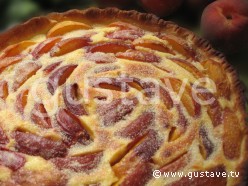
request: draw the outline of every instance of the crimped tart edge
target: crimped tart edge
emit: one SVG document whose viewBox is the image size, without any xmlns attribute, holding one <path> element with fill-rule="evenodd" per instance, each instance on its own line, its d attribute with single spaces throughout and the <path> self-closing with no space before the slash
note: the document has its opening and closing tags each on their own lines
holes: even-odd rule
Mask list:
<svg viewBox="0 0 248 186">
<path fill-rule="evenodd" d="M 68 20 L 72 20 L 86 23 L 97 23 L 101 24 L 119 20 L 131 23 L 150 31 L 157 32 L 163 32 L 172 33 L 178 37 L 191 43 L 194 48 L 200 53 L 202 59 L 206 58 L 214 60 L 222 64 L 223 68 L 231 75 L 231 81 L 233 84 L 233 88 L 237 97 L 237 105 L 242 113 L 244 121 L 247 116 L 245 109 L 245 102 L 244 87 L 241 83 L 236 69 L 228 62 L 223 54 L 213 48 L 207 40 L 199 37 L 194 33 L 186 29 L 179 26 L 173 22 L 163 20 L 152 14 L 141 13 L 134 10 L 130 11 L 125 11 L 114 8 L 101 9 L 97 8 L 87 8 L 89 9 L 81 10 L 74 9 L 61 13 L 51 13 L 46 16 L 35 17 L 0 34 L 0 51 L 1 51 L 8 46 L 33 37 L 37 35 L 45 33 L 58 22 Z M 244 156 L 242 162 L 236 167 L 240 174 L 239 181 L 236 185 L 246 185 L 248 182 L 248 162 L 248 127 L 246 122 L 245 137 L 244 152 L 247 156 Z"/>
</svg>

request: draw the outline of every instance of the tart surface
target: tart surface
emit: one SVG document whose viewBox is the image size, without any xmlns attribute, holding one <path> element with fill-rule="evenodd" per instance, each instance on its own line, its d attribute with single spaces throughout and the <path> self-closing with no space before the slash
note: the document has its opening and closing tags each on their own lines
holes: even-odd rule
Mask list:
<svg viewBox="0 0 248 186">
<path fill-rule="evenodd" d="M 44 17 L 35 18 L 0 35 L 0 169 L 0 185 L 16 185 L 25 186 L 38 184 L 46 186 L 63 185 L 209 185 L 240 185 L 244 183 L 248 144 L 243 95 L 236 73 L 221 54 L 212 49 L 206 41 L 198 38 L 192 33 L 170 22 L 163 21 L 149 14 L 143 14 L 133 11 L 122 11 L 115 9 L 102 10 L 93 8 L 82 11 L 74 10 L 62 14 L 54 13 Z M 190 179 L 186 177 L 153 178 L 153 170 L 159 170 L 162 174 L 170 172 L 201 172 L 208 171 L 228 174 L 232 171 L 239 173 L 238 177 L 197 177 Z"/>
</svg>

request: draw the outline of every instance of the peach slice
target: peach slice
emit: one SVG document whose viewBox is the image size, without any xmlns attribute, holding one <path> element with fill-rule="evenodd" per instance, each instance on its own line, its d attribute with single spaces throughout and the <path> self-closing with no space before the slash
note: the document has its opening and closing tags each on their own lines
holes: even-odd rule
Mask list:
<svg viewBox="0 0 248 186">
<path fill-rule="evenodd" d="M 146 185 L 146 184 L 152 177 L 152 168 L 150 164 L 148 163 L 140 163 L 137 165 L 126 175 L 125 176 L 123 180 L 119 185 L 122 186 L 130 186 L 130 184 L 137 186 L 142 186 Z"/>
<path fill-rule="evenodd" d="M 164 89 L 164 88 L 160 86 L 160 93 L 161 99 L 164 104 L 167 108 L 167 109 L 171 109 L 173 106 L 173 101 L 168 91 Z"/>
<path fill-rule="evenodd" d="M 0 72 L 1 72 L 11 65 L 15 64 L 19 62 L 23 59 L 23 56 L 16 56 L 14 57 L 8 57 L 1 59 L 0 68 Z"/>
<path fill-rule="evenodd" d="M 12 87 L 15 92 L 19 87 L 20 87 L 31 77 L 36 74 L 36 73 L 41 67 L 41 66 L 33 62 L 29 62 L 31 63 L 28 63 L 20 67 L 16 70 L 15 76 L 15 80 L 13 84 L 13 87 Z"/>
<path fill-rule="evenodd" d="M 212 121 L 213 125 L 214 126 L 216 127 L 217 126 L 223 122 L 223 113 L 222 113 L 223 111 L 218 101 L 216 101 L 218 100 L 214 101 L 214 103 L 209 106 L 208 111 L 207 111 Z"/>
<path fill-rule="evenodd" d="M 156 86 L 154 82 L 144 81 L 140 80 L 142 79 L 136 78 L 131 78 L 132 82 L 128 82 L 128 85 L 132 87 L 133 88 L 137 89 L 137 90 L 142 92 L 142 93 L 149 98 L 151 98 L 155 96 L 156 92 L 155 93 L 156 89 L 155 91 Z"/>
<path fill-rule="evenodd" d="M 74 37 L 76 38 L 71 38 L 63 40 L 59 42 L 51 49 L 50 56 L 52 57 L 56 56 L 60 56 L 74 51 L 78 49 L 82 48 L 89 45 L 90 40 L 89 38 L 81 37 Z"/>
<path fill-rule="evenodd" d="M 67 148 L 63 143 L 59 141 L 55 141 L 44 137 L 38 136 L 34 134 L 24 132 L 16 131 L 14 135 L 14 137 L 16 141 L 15 147 L 18 152 L 21 152 L 30 155 L 43 157 L 44 159 L 48 159 L 58 157 L 65 157 L 67 154 Z"/>
<path fill-rule="evenodd" d="M 96 62 L 97 64 L 106 63 L 112 63 L 116 62 L 116 57 L 113 55 L 109 53 L 97 52 L 93 53 L 87 53 L 86 52 L 85 57 L 87 60 Z"/>
<path fill-rule="evenodd" d="M 101 78 L 89 78 L 89 85 L 95 88 L 107 89 L 117 91 L 128 92 L 129 90 L 129 86 L 128 88 L 126 81 L 125 83 L 125 78 L 121 79 L 122 78 L 105 78 L 99 77 Z"/>
<path fill-rule="evenodd" d="M 224 112 L 224 125 L 223 144 L 223 148 L 225 156 L 230 159 L 234 159 L 239 158 L 240 154 L 242 138 L 243 135 L 242 134 L 240 126 L 240 122 L 236 115 L 235 116 L 235 111 L 233 111 L 229 109 L 225 109 Z"/>
<path fill-rule="evenodd" d="M 133 111 L 134 107 L 138 104 L 138 102 L 137 98 L 131 98 L 129 99 L 117 99 L 108 104 L 102 104 L 98 106 L 98 110 L 99 114 L 102 119 L 102 121 L 105 126 L 109 126 L 113 125 L 119 121 L 122 120 Z"/>
<path fill-rule="evenodd" d="M 58 123 L 61 128 L 68 136 L 72 138 L 73 141 L 78 141 L 84 144 L 86 144 L 90 139 L 91 138 L 88 132 L 83 126 L 80 120 L 73 114 L 67 110 L 65 109 L 60 109 L 57 114 L 56 117 Z"/>
<path fill-rule="evenodd" d="M 181 105 L 177 105 L 178 115 L 178 119 L 177 123 L 178 121 L 178 126 L 182 128 L 180 129 L 184 129 L 183 130 L 187 127 L 188 123 L 188 121 L 185 116 L 180 106 Z M 180 133 L 182 132 L 181 130 Z"/>
<path fill-rule="evenodd" d="M 170 184 L 170 186 L 177 186 L 186 185 L 184 186 L 193 185 L 202 186 L 207 184 L 213 186 L 226 186 L 227 184 L 227 177 L 220 176 L 216 177 L 204 176 L 203 177 L 199 176 L 196 177 L 194 176 L 190 179 L 186 176 L 187 177 L 183 176 L 182 178 Z M 222 173 L 226 172 L 224 167 L 220 165 L 221 166 L 215 167 L 201 172 L 205 172 L 205 171 L 213 173 L 217 173 L 221 175 L 222 175 Z M 197 173 L 193 173 L 193 175 L 200 175 L 200 172 L 195 172 Z"/>
<path fill-rule="evenodd" d="M 65 83 L 66 81 L 72 73 L 77 66 L 78 65 L 69 65 L 61 67 L 54 72 L 53 72 L 49 78 L 47 85 L 47 87 L 50 93 L 53 94 L 54 94 L 58 86 L 59 86 Z"/>
<path fill-rule="evenodd" d="M 51 125 L 51 120 L 47 113 L 47 112 L 43 104 L 41 103 L 36 103 L 34 107 L 31 112 L 31 118 L 34 123 L 43 128 L 49 128 L 53 127 Z"/>
<path fill-rule="evenodd" d="M 65 104 L 69 111 L 74 114 L 80 116 L 84 115 L 88 115 L 88 114 L 85 109 L 83 105 L 79 103 L 78 102 L 78 85 L 76 84 L 71 84 L 73 85 L 69 85 L 64 88 L 62 93 Z"/>
<path fill-rule="evenodd" d="M 142 92 L 144 88 L 142 85 L 141 86 L 140 79 L 136 78 L 138 79 L 134 78 L 132 82 L 128 82 L 128 85 L 133 88 L 141 92 L 141 90 Z"/>
<path fill-rule="evenodd" d="M 86 24 L 80 22 L 70 21 L 65 21 L 61 22 L 57 24 L 48 31 L 47 36 L 48 38 L 58 36 L 60 36 L 72 31 L 76 30 L 85 29 L 83 30 L 87 29 L 91 29 L 92 27 Z"/>
<path fill-rule="evenodd" d="M 150 161 L 155 152 L 159 149 L 160 145 L 160 142 L 158 136 L 156 132 L 152 130 L 150 130 L 142 141 L 138 145 L 133 148 L 133 152 L 130 157 L 132 159 L 136 157 L 138 157 L 142 159 L 142 161 Z"/>
<path fill-rule="evenodd" d="M 178 58 L 168 58 L 178 65 L 182 67 L 186 70 L 190 72 L 195 78 L 199 78 L 203 77 L 203 74 L 191 63 L 185 60 Z"/>
<path fill-rule="evenodd" d="M 3 146 L 6 145 L 9 141 L 9 140 L 2 128 L 0 126 L 0 149 L 2 145 Z"/>
<path fill-rule="evenodd" d="M 196 117 L 200 115 L 201 108 L 199 104 L 194 100 L 192 96 L 192 92 L 189 86 L 187 85 L 186 85 L 184 90 L 180 101 L 182 101 L 183 105 L 184 105 L 188 112 L 192 117 Z M 182 83 L 179 79 L 171 78 L 165 78 L 167 79 L 162 79 L 163 83 L 164 82 L 168 80 L 170 81 L 170 85 L 172 86 L 173 90 L 176 94 L 180 94 L 179 93 L 182 86 L 183 88 Z"/>
<path fill-rule="evenodd" d="M 160 61 L 160 58 L 154 54 L 150 52 L 141 51 L 133 50 L 129 50 L 125 52 L 120 52 L 116 54 L 116 57 L 124 59 L 133 60 L 137 61 L 144 62 L 156 63 Z"/>
<path fill-rule="evenodd" d="M 40 58 L 43 54 L 47 53 L 53 48 L 55 44 L 61 40 L 63 38 L 57 37 L 53 38 L 51 38 L 47 39 L 39 44 L 32 52 L 33 53 L 31 53 L 34 59 L 36 59 Z"/>
<path fill-rule="evenodd" d="M 217 90 L 217 95 L 221 97 L 224 97 L 229 100 L 231 95 L 231 90 L 230 83 L 229 83 L 227 75 L 223 67 L 222 68 L 222 64 L 212 60 L 208 60 L 203 62 L 202 63 L 206 71 L 206 75 L 215 82 Z"/>
<path fill-rule="evenodd" d="M 29 47 L 37 43 L 33 41 L 22 41 L 22 42 L 12 45 L 11 45 L 4 50 L 3 52 L 3 56 L 0 57 L 12 57 L 20 55 L 21 53 Z"/>
<path fill-rule="evenodd" d="M 14 171 L 16 171 L 22 167 L 23 167 L 26 161 L 24 157 L 24 156 L 19 153 L 14 152 L 6 150 L 0 150 L 0 165 L 6 166 L 7 167 Z"/>
<path fill-rule="evenodd" d="M 110 33 L 107 34 L 106 37 L 112 39 L 116 39 L 125 41 L 128 40 L 132 41 L 139 38 L 140 36 L 141 38 L 144 34 L 145 33 L 140 30 L 120 30 L 118 31 L 117 31 Z"/>
<path fill-rule="evenodd" d="M 121 30 L 139 30 L 137 31 L 142 30 L 140 28 L 136 26 L 129 23 L 118 21 L 119 22 L 114 22 L 108 25 L 110 27 L 117 27 Z"/>
<path fill-rule="evenodd" d="M 168 163 L 169 163 L 168 158 L 171 159 L 171 158 L 175 159 L 180 156 L 186 153 L 189 147 L 190 146 L 197 135 L 197 131 L 195 127 L 195 126 L 188 126 L 188 129 L 186 133 L 180 137 L 162 146 L 160 157 L 163 157 L 159 159 L 160 160 L 155 159 L 156 163 L 163 166 L 164 165 Z M 195 123 L 190 123 L 193 124 L 195 125 Z"/>
<path fill-rule="evenodd" d="M 9 93 L 8 88 L 8 82 L 4 80 L 0 82 L 0 98 L 4 100 L 6 100 L 7 97 Z"/>
<path fill-rule="evenodd" d="M 112 66 L 100 66 L 95 68 L 94 73 L 98 74 L 99 73 L 111 71 L 116 71 L 114 70 L 120 69 L 120 67 L 115 65 L 110 65 Z"/>
<path fill-rule="evenodd" d="M 57 168 L 61 170 L 65 169 L 69 169 L 75 172 L 88 172 L 93 169 L 97 167 L 100 161 L 103 154 L 102 152 L 94 152 L 96 153 L 92 153 L 81 155 L 82 156 L 77 156 L 62 158 L 55 158 L 51 160 L 56 166 Z"/>
<path fill-rule="evenodd" d="M 154 121 L 154 113 L 148 112 L 144 112 L 143 114 L 139 116 L 136 120 L 133 121 L 124 128 L 119 131 L 118 132 L 118 133 L 120 136 L 129 138 L 133 139 L 138 137 L 144 135 L 145 131 L 146 133 L 148 128 Z"/>
<path fill-rule="evenodd" d="M 214 100 L 212 104 L 208 105 L 208 109 L 207 112 L 208 114 L 211 119 L 212 123 L 214 127 L 218 126 L 218 125 L 223 123 L 223 111 L 218 100 L 217 100 L 215 95 L 210 92 L 209 93 L 206 89 L 205 93 L 202 93 L 198 94 L 200 98 L 204 100 L 205 101 L 213 99 Z"/>
<path fill-rule="evenodd" d="M 133 49 L 134 48 L 133 45 L 121 42 L 107 42 L 105 43 L 101 43 L 90 46 L 87 50 L 89 52 L 95 53 L 95 52 L 112 53 L 116 54 L 116 53 L 120 52 L 124 52 L 130 49 Z"/>
<path fill-rule="evenodd" d="M 137 164 L 141 163 L 143 164 L 150 161 L 155 152 L 157 151 L 160 145 L 160 142 L 158 141 L 158 137 L 155 131 L 150 130 L 147 134 L 145 134 L 142 138 L 138 137 L 139 140 L 135 139 L 133 141 L 137 142 L 134 145 L 132 141 L 131 143 L 133 147 L 134 146 L 120 161 L 116 163 L 113 167 L 114 172 L 116 173 L 118 177 L 122 177 L 128 174 Z"/>
<path fill-rule="evenodd" d="M 182 127 L 186 126 L 185 125 L 181 125 L 178 121 L 179 125 L 177 125 L 178 127 L 173 126 L 171 127 L 170 128 L 170 132 L 168 137 L 168 141 L 171 142 L 177 139 L 181 136 L 182 132 Z M 179 114 L 180 116 L 180 113 Z"/>
<path fill-rule="evenodd" d="M 25 186 L 32 186 L 37 183 L 37 184 L 42 183 L 43 186 L 66 186 L 66 185 L 68 181 L 65 177 L 64 173 L 61 172 L 55 168 L 51 169 L 52 168 L 48 168 L 44 171 L 43 172 L 32 169 L 26 169 L 26 167 L 24 166 L 25 168 L 21 168 L 16 171 L 17 172 L 12 172 L 10 180 L 8 181 L 6 186 L 18 186 L 22 185 Z M 52 164 L 50 162 L 46 162 L 50 165 Z M 40 166 L 41 166 L 39 163 L 37 164 Z M 39 161 L 43 161 L 45 160 L 41 160 Z M 27 165 L 28 167 L 28 162 Z"/>
<path fill-rule="evenodd" d="M 45 68 L 43 70 L 44 74 L 47 75 L 49 74 L 58 67 L 61 63 L 62 62 L 58 62 L 54 63 L 50 65 L 49 65 Z"/>
<path fill-rule="evenodd" d="M 161 42 L 157 41 L 145 40 L 141 40 L 137 42 L 136 41 L 134 45 L 137 46 L 152 49 L 150 50 L 155 50 L 160 52 L 169 53 L 173 55 L 175 55 L 175 53 L 169 48 Z"/>
<path fill-rule="evenodd" d="M 176 51 L 181 54 L 187 58 L 190 58 L 194 60 L 197 60 L 196 52 L 188 45 L 187 45 L 185 41 L 179 38 L 172 35 L 163 35 L 161 39 L 165 40 L 171 45 L 172 49 Z"/>
<path fill-rule="evenodd" d="M 15 105 L 17 111 L 21 114 L 25 113 L 24 112 L 25 107 L 27 103 L 27 99 L 29 91 L 27 88 L 26 90 L 22 90 L 17 96 L 16 102 Z"/>
<path fill-rule="evenodd" d="M 199 134 L 201 143 L 200 148 L 201 153 L 203 156 L 203 158 L 207 159 L 212 153 L 214 149 L 214 145 L 210 139 L 209 139 L 207 131 L 202 125 L 199 131 Z"/>
</svg>

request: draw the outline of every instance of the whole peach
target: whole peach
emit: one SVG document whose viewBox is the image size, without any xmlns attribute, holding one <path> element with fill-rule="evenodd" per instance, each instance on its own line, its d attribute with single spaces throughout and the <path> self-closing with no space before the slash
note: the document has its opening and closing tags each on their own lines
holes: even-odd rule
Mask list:
<svg viewBox="0 0 248 186">
<path fill-rule="evenodd" d="M 212 3 L 206 7 L 203 13 L 201 20 L 201 28 L 203 32 L 204 37 L 210 41 L 213 45 L 224 52 L 229 53 L 236 52 L 246 45 L 247 45 L 248 41 L 248 0 L 219 0 Z"/>
<path fill-rule="evenodd" d="M 177 10 L 181 5 L 183 1 L 184 0 L 140 0 L 142 7 L 148 12 L 156 14 L 156 15 L 161 17 L 170 15 L 171 14 Z"/>
</svg>

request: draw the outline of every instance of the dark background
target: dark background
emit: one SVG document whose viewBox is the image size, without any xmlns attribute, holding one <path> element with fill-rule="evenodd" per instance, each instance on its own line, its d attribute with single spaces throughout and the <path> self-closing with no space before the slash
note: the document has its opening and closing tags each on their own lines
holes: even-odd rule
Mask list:
<svg viewBox="0 0 248 186">
<path fill-rule="evenodd" d="M 90 7 L 96 7 L 99 5 L 93 0 L 0 0 L 0 32 L 2 32 L 6 29 L 14 25 L 29 19 L 30 18 L 36 16 L 45 15 L 50 12 L 62 12 L 71 9 L 84 9 Z M 175 21 L 174 22 L 193 31 L 198 35 L 201 36 L 201 32 L 199 26 L 200 14 L 194 14 L 192 15 L 190 11 L 186 12 L 188 11 L 183 7 L 177 11 L 177 12 L 170 16 L 163 19 Z M 240 78 L 247 90 L 248 88 L 248 48 L 238 52 L 238 53 L 230 55 L 226 55 L 228 60 L 238 71 Z M 135 9 L 139 11 L 144 11 L 137 3 L 133 3 L 133 5 L 129 7 L 126 7 L 126 9 Z M 246 98 L 248 101 L 248 91 L 246 91 Z"/>
</svg>

